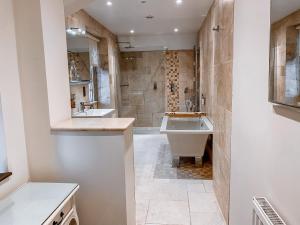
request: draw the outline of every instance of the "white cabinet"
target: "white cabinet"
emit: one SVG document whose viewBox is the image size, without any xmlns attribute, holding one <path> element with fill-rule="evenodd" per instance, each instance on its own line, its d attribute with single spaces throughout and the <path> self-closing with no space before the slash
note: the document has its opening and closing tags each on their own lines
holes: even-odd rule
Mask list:
<svg viewBox="0 0 300 225">
<path fill-rule="evenodd" d="M 75 195 L 79 187 L 77 184 L 39 183 L 27 183 L 10 195 L 0 201 L 0 224 L 13 225 L 75 225 L 79 225 L 79 222 L 76 209 L 75 199 Z"/>
</svg>

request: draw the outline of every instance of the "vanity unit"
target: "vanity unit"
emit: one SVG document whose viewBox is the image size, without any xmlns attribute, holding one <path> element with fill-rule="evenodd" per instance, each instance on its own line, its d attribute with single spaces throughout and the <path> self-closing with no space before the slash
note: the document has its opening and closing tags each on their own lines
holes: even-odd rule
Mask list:
<svg viewBox="0 0 300 225">
<path fill-rule="evenodd" d="M 77 182 L 80 186 L 77 197 L 77 208 L 80 219 L 80 223 L 84 225 L 135 225 L 135 186 L 134 163 L 133 140 L 133 125 L 134 119 L 130 118 L 72 118 L 52 126 L 52 137 L 55 143 L 54 159 L 53 167 L 48 167 L 46 171 L 39 170 L 35 172 L 35 176 L 43 177 L 47 179 L 49 175 L 49 171 L 59 171 L 59 173 L 53 172 L 49 178 L 53 181 L 70 182 Z"/>
<path fill-rule="evenodd" d="M 13 225 L 79 225 L 75 202 L 75 195 L 79 188 L 79 185 L 75 184 L 55 183 L 26 183 L 14 192 L 2 200 L 0 202 L 0 224 Z"/>
</svg>

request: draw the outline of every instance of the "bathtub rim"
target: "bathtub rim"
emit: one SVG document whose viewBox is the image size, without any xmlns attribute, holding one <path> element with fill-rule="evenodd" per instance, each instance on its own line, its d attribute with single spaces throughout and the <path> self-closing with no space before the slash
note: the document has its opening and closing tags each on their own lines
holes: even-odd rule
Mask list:
<svg viewBox="0 0 300 225">
<path fill-rule="evenodd" d="M 208 130 L 171 130 L 167 129 L 167 124 L 170 117 L 168 117 L 170 116 L 164 116 L 162 122 L 161 128 L 160 129 L 160 133 L 163 134 L 198 134 L 213 134 L 214 132 L 212 123 L 210 121 L 207 117 L 202 117 L 202 118 L 207 126 L 208 128 Z M 171 117 L 171 118 L 175 118 L 173 117 Z M 180 119 L 179 116 L 178 119 Z M 184 119 L 186 119 L 185 117 Z"/>
</svg>

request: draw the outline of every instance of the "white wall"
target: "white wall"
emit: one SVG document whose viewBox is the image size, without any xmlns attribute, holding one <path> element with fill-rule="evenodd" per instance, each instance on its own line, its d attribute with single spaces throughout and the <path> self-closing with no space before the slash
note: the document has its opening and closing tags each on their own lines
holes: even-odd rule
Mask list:
<svg viewBox="0 0 300 225">
<path fill-rule="evenodd" d="M 17 55 L 13 9 L 11 0 L 0 0 L 0 25 L 1 29 L 0 42 L 0 63 L 1 67 L 0 80 L 0 90 L 4 125 L 5 147 L 7 152 L 8 168 L 13 174 L 10 178 L 0 184 L 0 198 L 1 198 L 28 180 L 28 172 L 25 139 L 23 117 L 21 97 L 20 84 L 18 66 Z"/>
<path fill-rule="evenodd" d="M 53 125 L 58 122 L 71 118 L 70 93 L 67 54 L 66 34 L 65 27 L 64 6 L 62 0 L 40 0 L 41 8 L 42 28 L 43 34 L 43 38 L 45 61 L 46 70 L 47 84 L 49 107 L 50 124 Z"/>
<path fill-rule="evenodd" d="M 1 96 L 1 92 L 0 94 L 0 173 L 4 173 L 8 171 L 7 159 L 6 148 L 6 144 L 4 127 L 4 123 L 2 109 Z"/>
<path fill-rule="evenodd" d="M 300 216 L 299 212 L 300 204 L 300 124 L 300 113 L 281 109 L 279 113 L 274 112 L 273 106 L 268 101 L 268 75 L 269 53 L 270 7 L 270 0 L 235 0 L 235 7 L 233 85 L 232 143 L 231 188 L 230 225 L 251 225 L 251 219 L 252 207 L 251 200 L 253 196 L 266 196 L 279 212 L 289 225 L 298 225 L 300 221 Z"/>
<path fill-rule="evenodd" d="M 29 0 L 25 1 L 14 0 L 16 29 L 17 51 L 18 55 L 24 117 L 25 131 L 31 181 L 50 181 L 54 174 L 60 172 L 56 170 L 57 160 L 54 152 L 55 148 L 51 135 L 50 118 L 63 118 L 71 114 L 66 112 L 66 106 L 62 104 L 68 99 L 69 93 L 66 84 L 67 77 L 64 57 L 66 57 L 66 43 L 63 28 L 64 21 L 62 19 L 62 2 L 58 0 L 52 1 Z M 43 31 L 48 32 L 41 26 L 45 24 L 49 25 L 49 31 L 55 32 L 54 35 L 58 35 L 59 39 L 55 42 L 56 38 L 51 36 L 44 39 Z M 45 20 L 45 7 L 47 7 L 48 20 L 53 20 L 53 23 Z M 59 113 L 54 116 L 53 112 Z M 49 82 L 47 84 L 47 78 L 49 78 Z M 53 120 L 52 123 L 57 122 Z"/>
</svg>

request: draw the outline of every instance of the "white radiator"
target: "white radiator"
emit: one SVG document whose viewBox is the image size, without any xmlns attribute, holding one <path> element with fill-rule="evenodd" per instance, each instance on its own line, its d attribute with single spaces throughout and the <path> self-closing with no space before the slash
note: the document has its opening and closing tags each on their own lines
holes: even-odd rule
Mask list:
<svg viewBox="0 0 300 225">
<path fill-rule="evenodd" d="M 286 225 L 286 224 L 282 219 L 271 205 L 266 198 L 260 197 L 254 197 L 253 200 L 254 207 L 253 212 L 253 225 Z"/>
</svg>

